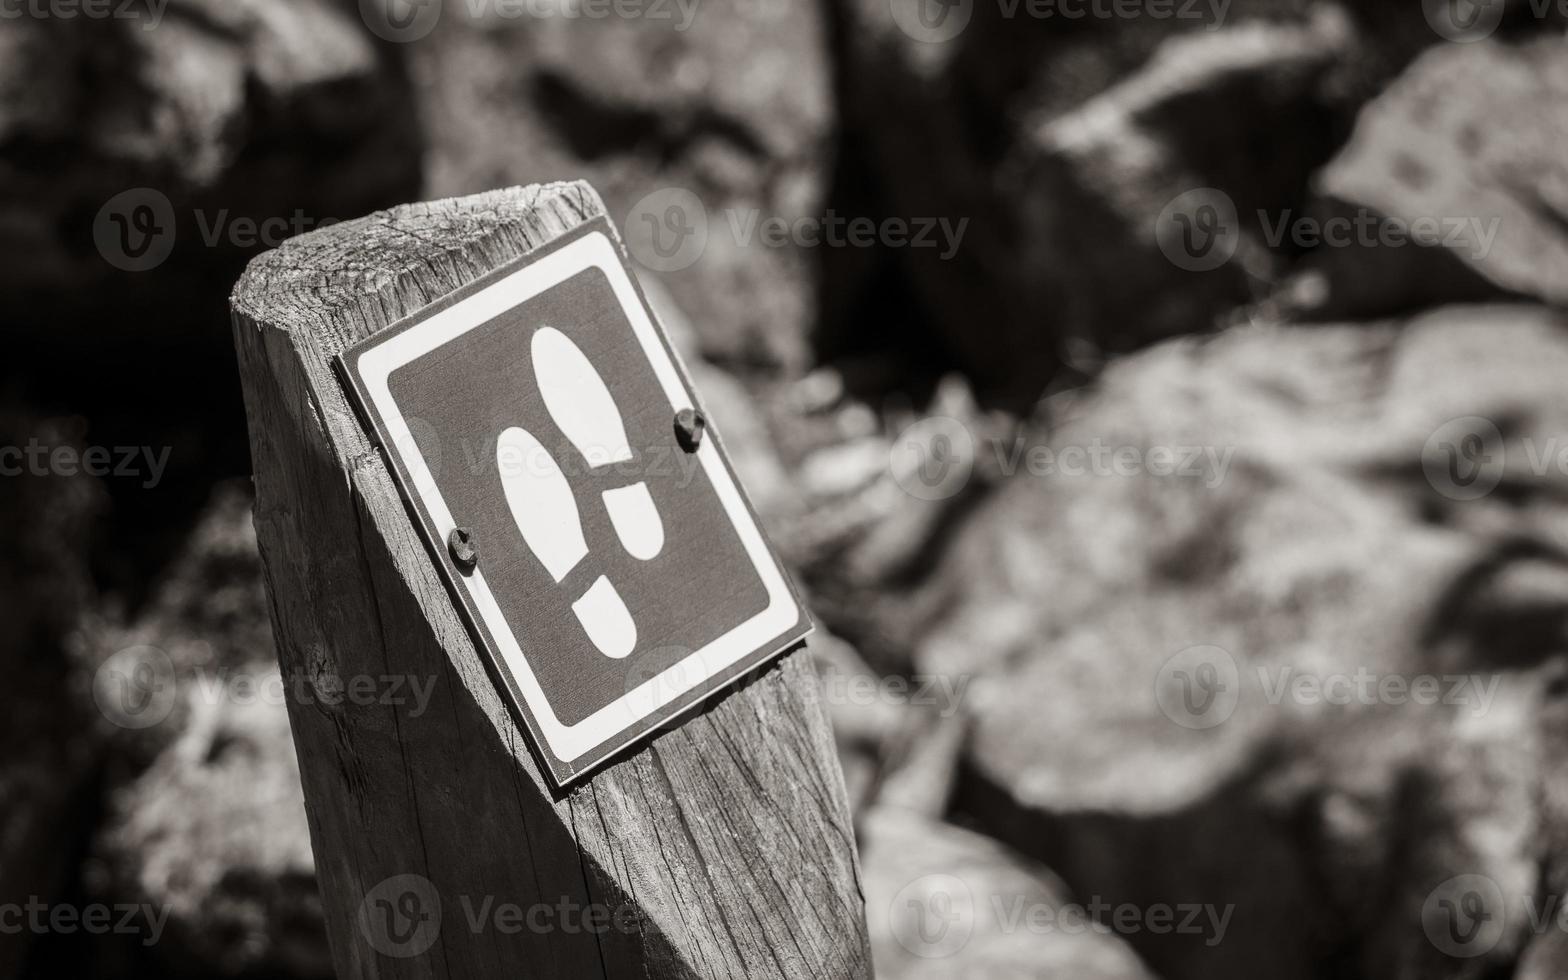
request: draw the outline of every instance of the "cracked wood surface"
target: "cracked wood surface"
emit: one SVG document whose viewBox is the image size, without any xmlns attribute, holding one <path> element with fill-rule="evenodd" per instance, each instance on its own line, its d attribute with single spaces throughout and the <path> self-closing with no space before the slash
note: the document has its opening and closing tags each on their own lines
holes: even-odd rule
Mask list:
<svg viewBox="0 0 1568 980">
<path fill-rule="evenodd" d="M 329 365 L 343 348 L 604 211 L 587 184 L 569 183 L 503 190 L 466 198 L 405 206 L 303 235 L 254 260 L 231 297 L 256 478 L 256 521 L 283 672 L 324 693 L 361 676 L 434 678 L 434 691 L 423 713 L 413 703 L 354 706 L 347 698 L 291 698 L 289 706 L 335 965 L 340 977 L 869 977 L 861 883 L 848 805 L 814 673 L 804 650 L 797 650 L 705 711 L 563 795 L 542 774 L 438 575 L 389 474 Z M 391 955 L 373 943 L 376 885 L 408 873 L 426 878 L 441 901 L 434 942 L 417 955 Z M 619 924 L 605 930 L 506 928 L 493 915 L 500 906 L 561 908 L 620 910 Z M 570 925 L 566 914 L 534 921 Z"/>
</svg>

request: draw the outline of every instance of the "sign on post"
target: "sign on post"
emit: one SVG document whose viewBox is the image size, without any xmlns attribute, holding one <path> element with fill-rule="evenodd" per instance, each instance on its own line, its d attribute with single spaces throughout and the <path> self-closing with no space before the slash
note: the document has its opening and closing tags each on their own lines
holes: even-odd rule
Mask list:
<svg viewBox="0 0 1568 980">
<path fill-rule="evenodd" d="M 607 219 L 599 217 L 343 352 L 338 365 L 385 455 L 447 583 L 557 784 L 566 785 L 804 638 L 811 625 L 702 413 L 679 361 L 631 274 Z"/>
</svg>

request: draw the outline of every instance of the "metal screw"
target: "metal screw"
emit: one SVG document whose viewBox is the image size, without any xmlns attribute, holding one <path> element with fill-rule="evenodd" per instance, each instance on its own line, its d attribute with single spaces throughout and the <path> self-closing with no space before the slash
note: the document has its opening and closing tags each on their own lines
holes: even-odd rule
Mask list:
<svg viewBox="0 0 1568 980">
<path fill-rule="evenodd" d="M 462 571 L 471 571 L 476 567 L 479 555 L 477 540 L 472 531 L 464 527 L 456 527 L 450 532 L 447 541 L 451 557 Z"/>
<path fill-rule="evenodd" d="M 703 414 L 691 408 L 683 408 L 677 412 L 674 423 L 677 439 L 682 449 L 689 453 L 695 453 L 701 444 L 707 423 Z"/>
</svg>

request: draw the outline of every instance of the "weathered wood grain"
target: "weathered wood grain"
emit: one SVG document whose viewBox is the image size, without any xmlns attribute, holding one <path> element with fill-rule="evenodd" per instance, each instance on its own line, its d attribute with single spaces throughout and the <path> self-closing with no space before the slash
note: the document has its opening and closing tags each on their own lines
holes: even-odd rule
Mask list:
<svg viewBox="0 0 1568 980">
<path fill-rule="evenodd" d="M 870 975 L 860 878 L 847 801 L 815 678 L 803 651 L 791 655 L 720 703 L 563 796 L 540 771 L 428 557 L 387 469 L 362 429 L 329 363 L 344 347 L 600 213 L 603 204 L 585 183 L 520 188 L 397 209 L 313 232 L 255 260 L 233 294 L 232 308 L 256 474 L 256 521 L 283 670 L 324 689 L 359 676 L 411 675 L 436 681 L 428 707 L 289 699 L 336 968 L 342 977 L 857 977 Z M 440 934 L 425 953 L 402 958 L 376 951 L 358 917 L 365 895 L 386 879 L 406 873 L 426 877 L 441 898 Z M 501 929 L 492 914 L 501 905 L 560 907 L 628 909 L 608 932 L 568 931 L 557 914 Z M 488 903 L 492 916 L 476 930 L 471 921 Z"/>
</svg>

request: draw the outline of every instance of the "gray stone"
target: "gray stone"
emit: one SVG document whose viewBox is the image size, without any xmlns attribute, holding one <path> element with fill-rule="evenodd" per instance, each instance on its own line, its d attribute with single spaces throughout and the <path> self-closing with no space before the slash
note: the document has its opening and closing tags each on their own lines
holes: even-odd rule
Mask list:
<svg viewBox="0 0 1568 980">
<path fill-rule="evenodd" d="M 279 677 L 246 484 L 221 485 L 145 610 L 132 624 L 104 632 L 92 650 L 97 661 L 95 692 L 111 748 L 109 812 L 97 842 L 93 885 L 115 902 L 145 903 L 168 914 L 165 932 L 151 951 L 164 967 L 187 974 L 328 977 L 332 976 L 296 757 L 289 730 L 286 698 L 320 696 L 322 686 Z"/>
<path fill-rule="evenodd" d="M 1405 323 L 1238 328 L 1208 341 L 1173 341 L 1114 363 L 1093 392 L 1052 400 L 1036 469 L 1014 474 L 966 525 L 937 574 L 932 605 L 947 611 L 916 655 L 916 670 L 976 677 L 968 704 L 975 718 L 956 807 L 1000 839 L 1048 865 L 1078 891 L 1145 908 L 1166 904 L 1235 908 L 1230 937 L 1214 947 L 1182 935 L 1129 937 L 1151 966 L 1168 978 L 1361 976 L 1478 977 L 1521 954 L 1528 904 L 1545 898 L 1539 868 L 1564 852 L 1561 809 L 1543 805 L 1562 741 L 1560 647 L 1568 628 L 1568 519 L 1558 447 L 1568 419 L 1558 382 L 1568 363 L 1563 319 L 1545 309 L 1453 307 Z M 1462 874 L 1495 881 L 1506 929 L 1472 960 L 1448 956 L 1425 916 Z M 1155 448 L 1202 452 L 1190 473 L 1156 471 Z M 1426 704 L 1411 685 L 1436 682 L 1442 697 Z M 1131 470 L 1114 470 L 1119 447 L 1131 448 Z M 1070 447 L 1086 450 L 1084 467 L 1066 467 Z M 1091 463 L 1096 444 L 1106 449 L 1104 470 Z"/>
<path fill-rule="evenodd" d="M 1333 315 L 1381 315 L 1437 302 L 1514 295 L 1560 305 L 1568 301 L 1568 172 L 1560 150 L 1568 138 L 1568 42 L 1559 34 L 1519 43 L 1498 39 L 1436 47 L 1421 57 L 1360 115 L 1352 140 L 1316 180 L 1333 213 L 1373 216 L 1421 244 L 1331 249 L 1317 261 L 1327 292 L 1307 313 Z"/>
<path fill-rule="evenodd" d="M 671 188 L 691 192 L 706 213 L 707 244 L 700 256 L 653 270 L 691 319 L 704 355 L 733 367 L 770 370 L 803 368 L 816 300 L 814 258 L 804 247 L 766 245 L 750 222 L 820 216 L 826 154 L 834 125 L 823 24 L 816 5 L 737 2 L 696 5 L 690 24 L 683 24 L 675 6 L 646 5 L 648 16 L 577 17 L 548 15 L 471 17 L 451 7 L 430 37 L 414 46 L 412 67 L 432 139 L 430 196 L 464 195 L 504 184 L 587 178 L 604 197 L 614 221 L 633 240 L 664 220 L 670 202 L 658 194 Z M 681 224 L 704 225 L 702 214 L 681 213 Z"/>
<path fill-rule="evenodd" d="M 0 27 L 0 248 L 11 258 L 0 271 L 11 335 L 47 343 L 88 332 L 99 345 L 121 345 L 141 355 L 150 342 L 176 342 L 226 354 L 226 336 L 211 327 L 223 317 L 223 299 L 247 256 L 321 221 L 349 218 L 418 193 L 419 139 L 401 74 L 350 9 L 326 0 L 286 0 L 276 3 L 170 0 L 156 24 L 148 17 L 6 18 Z M 141 255 L 148 241 L 167 244 L 168 256 L 158 263 L 159 244 L 147 251 L 149 267 L 128 272 L 114 262 Z M 102 324 L 136 310 L 135 336 Z M 252 230 L 244 221 L 272 222 Z"/>
<path fill-rule="evenodd" d="M 1300 206 L 1311 170 L 1331 155 L 1367 85 L 1370 57 L 1343 11 L 1327 4 L 1234 4 L 1221 26 L 1208 19 L 1110 18 L 1070 25 L 1062 18 L 1005 16 L 1006 6 L 975 4 L 963 33 L 941 43 L 915 39 L 907 30 L 919 0 L 856 0 L 842 4 L 848 120 L 862 129 L 873 207 L 893 216 L 969 219 L 957 252 L 911 248 L 898 252 L 899 271 L 953 363 L 974 377 L 981 397 L 1024 408 L 1064 366 L 1092 370 L 1104 355 L 1174 334 L 1208 329 L 1245 301 L 1283 258 L 1271 254 L 1249 221 L 1235 229 L 1242 239 L 1233 256 L 1207 271 L 1189 271 L 1163 254 L 1155 235 L 1156 217 L 1184 193 L 1209 188 L 1232 203 L 1239 216 Z"/>
<path fill-rule="evenodd" d="M 1152 980 L 1152 975 L 1121 940 L 1095 924 L 1052 873 L 980 835 L 893 807 L 877 807 L 864 814 L 859 829 L 869 925 L 877 976 L 891 980 L 911 978 L 1079 978 L 1083 980 Z"/>
</svg>

